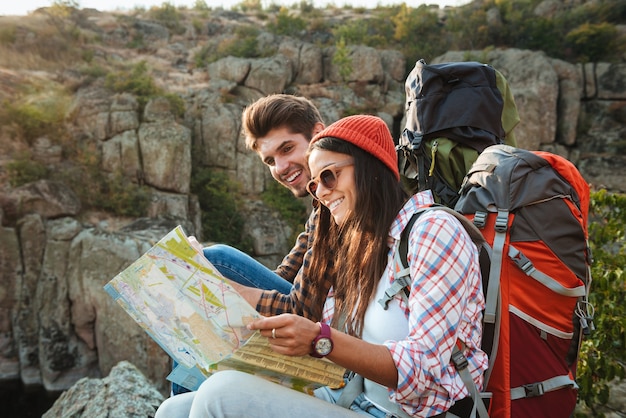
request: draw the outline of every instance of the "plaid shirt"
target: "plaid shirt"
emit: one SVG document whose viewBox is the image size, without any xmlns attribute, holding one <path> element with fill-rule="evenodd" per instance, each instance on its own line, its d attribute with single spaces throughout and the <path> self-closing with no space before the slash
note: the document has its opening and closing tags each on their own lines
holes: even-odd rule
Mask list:
<svg viewBox="0 0 626 418">
<path fill-rule="evenodd" d="M 331 279 L 327 277 L 322 284 L 321 291 L 323 295 L 320 302 L 314 302 L 321 299 L 312 298 L 312 290 L 308 284 L 308 270 L 310 265 L 311 251 L 314 233 L 318 219 L 318 210 L 314 209 L 305 226 L 305 230 L 298 237 L 295 245 L 291 251 L 283 260 L 281 265 L 274 271 L 285 279 L 293 282 L 292 291 L 287 295 L 274 291 L 264 291 L 256 307 L 259 313 L 266 316 L 284 313 L 294 313 L 315 321 L 320 321 L 321 306 L 332 285 Z"/>
<path fill-rule="evenodd" d="M 412 228 L 409 237 L 408 259 L 412 281 L 407 311 L 409 330 L 409 335 L 402 341 L 388 341 L 384 343 L 389 349 L 398 371 L 397 389 L 389 391 L 390 399 L 395 399 L 409 415 L 419 417 L 431 416 L 448 410 L 454 401 L 470 395 L 450 360 L 451 354 L 457 339 L 463 342 L 467 348 L 464 352 L 469 362 L 469 370 L 475 382 L 481 387 L 483 372 L 488 366 L 487 356 L 480 348 L 482 333 L 482 311 L 484 307 L 484 298 L 477 250 L 464 228 L 454 216 L 442 211 L 433 210 L 422 214 Z M 390 230 L 390 241 L 396 242 L 413 214 L 419 207 L 432 204 L 432 195 L 428 192 L 421 192 L 411 198 L 399 213 Z M 393 266 L 388 267 L 382 279 L 393 283 Z M 390 261 L 394 258 L 396 248 L 394 244 L 390 250 Z"/>
</svg>

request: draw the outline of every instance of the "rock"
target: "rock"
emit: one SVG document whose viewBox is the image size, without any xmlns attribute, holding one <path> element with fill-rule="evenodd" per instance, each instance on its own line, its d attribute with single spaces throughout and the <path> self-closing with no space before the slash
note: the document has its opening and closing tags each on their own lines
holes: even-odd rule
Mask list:
<svg viewBox="0 0 626 418">
<path fill-rule="evenodd" d="M 244 83 L 245 86 L 257 90 L 265 95 L 275 93 L 282 93 L 291 82 L 293 76 L 291 63 L 287 57 L 281 54 L 268 58 L 255 59 L 251 61 L 251 65 L 250 72 Z"/>
<path fill-rule="evenodd" d="M 44 165 L 49 166 L 60 163 L 62 159 L 62 148 L 60 145 L 52 143 L 49 138 L 44 136 L 36 139 L 33 148 L 33 159 L 40 162 Z"/>
<path fill-rule="evenodd" d="M 139 153 L 138 138 L 137 134 L 135 130 L 127 130 L 102 143 L 102 161 L 101 165 L 104 170 L 110 173 L 121 173 L 128 179 L 136 181 L 141 177 L 142 169 Z"/>
<path fill-rule="evenodd" d="M 109 135 L 117 135 L 129 131 L 133 131 L 137 129 L 139 125 L 138 114 L 139 105 L 135 96 L 127 93 L 123 93 L 115 96 L 111 104 L 109 126 Z"/>
<path fill-rule="evenodd" d="M 7 218 L 19 219 L 29 214 L 35 213 L 47 219 L 53 219 L 65 216 L 76 216 L 80 212 L 81 206 L 81 202 L 73 191 L 67 185 L 57 181 L 47 180 L 39 180 L 13 189 L 6 195 L 4 199 L 0 196 L 0 201 L 3 210 Z"/>
<path fill-rule="evenodd" d="M 190 180 L 192 164 L 191 159 L 191 133 L 190 129 L 175 122 L 170 112 L 161 106 L 158 111 L 155 105 L 146 106 L 146 122 L 142 123 L 138 131 L 139 146 L 143 165 L 143 178 L 147 184 L 161 190 L 179 193 L 188 193 L 190 188 Z M 161 99 L 157 103 L 164 105 L 165 100 Z"/>
<path fill-rule="evenodd" d="M 292 65 L 292 72 L 295 77 L 293 82 L 297 84 L 315 84 L 321 82 L 323 77 L 322 52 L 320 48 L 312 44 L 300 42 L 292 39 L 282 40 L 279 47 L 278 52 L 288 58 Z"/>
<path fill-rule="evenodd" d="M 103 379 L 83 378 L 61 395 L 49 410 L 43 414 L 42 418 L 140 418 L 153 417 L 164 396 L 156 390 L 139 370 L 131 362 L 123 361 L 112 368 L 110 374 Z"/>
<path fill-rule="evenodd" d="M 383 68 L 381 56 L 377 50 L 371 47 L 360 45 L 350 45 L 345 47 L 346 60 L 337 60 L 337 54 L 342 52 L 335 47 L 330 47 L 325 49 L 324 58 L 324 79 L 336 83 L 340 83 L 346 81 L 351 82 L 374 83 L 379 83 L 384 79 L 383 74 Z"/>
<path fill-rule="evenodd" d="M 207 70 L 213 77 L 235 82 L 237 84 L 242 84 L 248 75 L 250 71 L 251 64 L 249 59 L 228 56 L 213 63 L 209 64 Z"/>
</svg>

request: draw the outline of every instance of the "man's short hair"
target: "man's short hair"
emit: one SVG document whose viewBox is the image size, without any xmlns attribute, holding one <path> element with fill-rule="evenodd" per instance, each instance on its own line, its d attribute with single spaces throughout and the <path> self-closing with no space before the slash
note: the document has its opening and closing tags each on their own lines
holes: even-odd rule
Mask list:
<svg viewBox="0 0 626 418">
<path fill-rule="evenodd" d="M 244 109 L 242 116 L 242 129 L 245 136 L 245 147 L 257 151 L 257 139 L 264 137 L 273 129 L 287 128 L 291 133 L 304 135 L 307 140 L 311 140 L 314 128 L 317 123 L 323 123 L 322 117 L 314 104 L 306 98 L 287 94 L 272 94 L 256 101 Z"/>
</svg>

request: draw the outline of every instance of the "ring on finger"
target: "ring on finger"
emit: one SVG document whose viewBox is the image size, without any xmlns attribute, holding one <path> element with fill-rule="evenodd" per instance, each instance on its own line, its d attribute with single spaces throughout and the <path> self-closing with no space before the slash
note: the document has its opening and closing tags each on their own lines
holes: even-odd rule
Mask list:
<svg viewBox="0 0 626 418">
<path fill-rule="evenodd" d="M 276 339 L 276 330 L 274 327 L 272 330 L 272 338 L 275 339 Z"/>
</svg>

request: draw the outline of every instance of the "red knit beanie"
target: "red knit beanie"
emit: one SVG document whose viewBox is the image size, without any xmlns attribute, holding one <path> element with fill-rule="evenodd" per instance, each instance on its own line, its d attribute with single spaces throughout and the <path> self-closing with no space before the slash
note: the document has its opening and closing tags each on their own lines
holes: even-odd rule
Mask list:
<svg viewBox="0 0 626 418">
<path fill-rule="evenodd" d="M 394 142 L 388 127 L 386 123 L 379 117 L 368 115 L 356 115 L 343 118 L 332 124 L 314 136 L 310 143 L 311 145 L 321 138 L 328 137 L 333 137 L 347 141 L 371 154 L 385 164 L 393 173 L 397 180 L 400 179 Z"/>
</svg>

